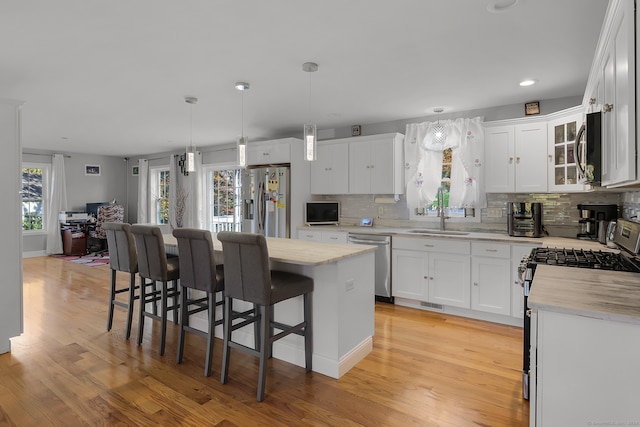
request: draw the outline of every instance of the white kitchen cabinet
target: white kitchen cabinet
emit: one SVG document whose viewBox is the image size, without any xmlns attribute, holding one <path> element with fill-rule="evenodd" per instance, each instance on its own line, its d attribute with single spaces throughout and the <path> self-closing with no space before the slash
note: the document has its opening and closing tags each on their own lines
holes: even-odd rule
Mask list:
<svg viewBox="0 0 640 427">
<path fill-rule="evenodd" d="M 514 124 L 506 124 L 502 126 L 493 125 L 485 126 L 485 188 L 486 192 L 500 192 L 504 193 L 523 192 L 547 192 L 547 127 L 546 122 L 525 122 Z"/>
<path fill-rule="evenodd" d="M 469 283 L 470 259 L 470 243 L 466 241 L 452 241 L 447 239 L 415 238 L 393 236 L 392 245 L 392 270 L 393 296 L 451 306 L 466 308 L 470 307 Z"/>
<path fill-rule="evenodd" d="M 283 140 L 264 141 L 254 142 L 250 142 L 247 146 L 247 165 L 261 165 L 291 163 L 290 144 L 291 144 L 290 139 L 285 139 Z"/>
<path fill-rule="evenodd" d="M 511 244 L 511 279 L 510 283 L 511 289 L 511 315 L 516 318 L 520 319 L 524 319 L 524 301 L 523 288 L 520 283 L 518 269 L 524 257 L 529 255 L 534 248 L 540 246 L 540 244 Z"/>
<path fill-rule="evenodd" d="M 547 124 L 548 132 L 548 188 L 550 192 L 575 192 L 584 190 L 584 185 L 579 182 L 577 163 L 577 147 L 575 143 L 576 136 L 579 129 L 583 122 L 583 113 L 581 107 L 577 107 L 563 112 L 561 116 L 550 120 Z"/>
<path fill-rule="evenodd" d="M 311 162 L 310 175 L 310 186 L 311 194 L 317 194 L 322 195 L 347 194 L 349 189 L 349 152 L 348 145 L 344 143 L 327 142 L 319 141 L 317 149 L 317 161 Z"/>
<path fill-rule="evenodd" d="M 640 412 L 637 404 L 640 400 L 640 390 L 638 386 L 637 363 L 640 358 L 640 325 L 543 310 L 533 313 L 531 321 L 531 365 L 530 426 L 569 426 L 606 424 L 613 425 L 629 425 L 638 424 Z"/>
<path fill-rule="evenodd" d="M 352 138 L 348 138 L 349 156 L 349 194 L 404 194 L 404 186 L 403 135 L 395 133 Z"/>
<path fill-rule="evenodd" d="M 610 187 L 628 186 L 640 183 L 637 166 L 636 116 L 638 109 L 638 99 L 636 95 L 637 78 L 635 68 L 635 64 L 640 46 L 636 39 L 635 18 L 635 0 L 610 0 L 587 84 L 583 103 L 587 112 L 602 111 L 602 185 Z"/>
<path fill-rule="evenodd" d="M 474 310 L 504 315 L 510 315 L 511 311 L 511 265 L 510 244 L 472 242 L 471 273 L 471 308 Z"/>
<path fill-rule="evenodd" d="M 321 242 L 336 243 L 347 243 L 348 232 L 344 231 L 313 230 L 304 229 L 298 231 L 298 239 L 301 240 Z"/>
</svg>

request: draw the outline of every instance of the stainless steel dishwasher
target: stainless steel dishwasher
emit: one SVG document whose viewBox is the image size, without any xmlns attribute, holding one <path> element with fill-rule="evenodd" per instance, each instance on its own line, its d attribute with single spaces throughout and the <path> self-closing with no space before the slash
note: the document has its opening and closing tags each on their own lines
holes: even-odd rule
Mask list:
<svg viewBox="0 0 640 427">
<path fill-rule="evenodd" d="M 393 299 L 391 291 L 391 235 L 359 233 L 349 233 L 348 235 L 348 243 L 353 244 L 357 244 L 377 246 L 375 253 L 375 290 L 376 300 L 393 303 Z"/>
</svg>

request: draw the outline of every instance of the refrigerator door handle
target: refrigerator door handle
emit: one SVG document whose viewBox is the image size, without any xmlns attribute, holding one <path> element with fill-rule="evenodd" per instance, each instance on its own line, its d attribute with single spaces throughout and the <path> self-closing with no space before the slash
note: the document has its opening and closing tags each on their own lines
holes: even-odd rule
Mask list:
<svg viewBox="0 0 640 427">
<path fill-rule="evenodd" d="M 258 190 L 258 203 L 257 208 L 259 209 L 258 214 L 258 227 L 259 233 L 264 234 L 265 228 L 265 221 L 266 209 L 265 202 L 266 204 L 265 197 L 265 192 L 264 183 L 260 182 Z"/>
</svg>

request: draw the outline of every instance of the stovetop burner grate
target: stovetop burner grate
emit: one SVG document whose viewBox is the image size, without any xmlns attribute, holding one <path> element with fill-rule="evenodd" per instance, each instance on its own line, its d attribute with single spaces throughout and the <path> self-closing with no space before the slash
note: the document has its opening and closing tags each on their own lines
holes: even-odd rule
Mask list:
<svg viewBox="0 0 640 427">
<path fill-rule="evenodd" d="M 560 265 L 563 266 L 581 268 L 589 268 L 607 270 L 640 272 L 640 268 L 626 257 L 618 253 L 577 249 L 541 248 L 537 248 L 532 251 L 531 257 L 531 261 L 536 264 Z"/>
</svg>

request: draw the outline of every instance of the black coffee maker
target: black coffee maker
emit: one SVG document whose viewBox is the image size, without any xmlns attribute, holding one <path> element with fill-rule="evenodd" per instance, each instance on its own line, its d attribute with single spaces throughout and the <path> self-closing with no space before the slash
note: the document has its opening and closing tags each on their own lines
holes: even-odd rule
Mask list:
<svg viewBox="0 0 640 427">
<path fill-rule="evenodd" d="M 581 226 L 581 231 L 577 235 L 578 239 L 593 240 L 597 240 L 603 243 L 607 242 L 605 237 L 609 222 L 618 218 L 618 205 L 614 204 L 578 204 L 577 207 L 580 213 L 580 218 L 579 223 Z"/>
<path fill-rule="evenodd" d="M 542 203 L 536 202 L 532 203 L 520 202 L 509 202 L 507 208 L 507 224 L 509 236 L 524 237 L 540 237 L 543 235 L 542 216 Z"/>
</svg>

